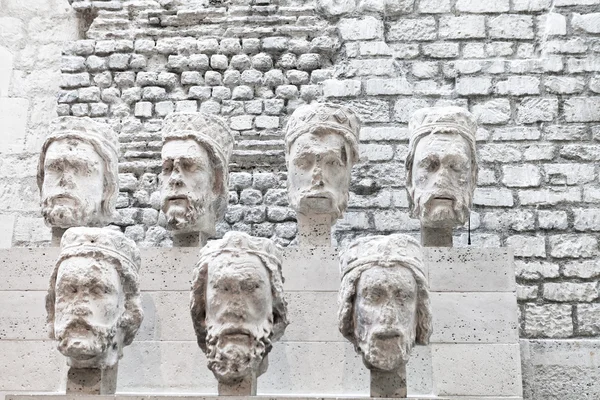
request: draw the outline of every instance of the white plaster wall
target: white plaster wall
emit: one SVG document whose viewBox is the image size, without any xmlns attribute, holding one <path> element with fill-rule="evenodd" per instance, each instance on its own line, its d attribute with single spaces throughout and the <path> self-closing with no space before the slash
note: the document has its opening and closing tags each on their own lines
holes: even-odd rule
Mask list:
<svg viewBox="0 0 600 400">
<path fill-rule="evenodd" d="M 39 196 L 35 180 L 38 150 L 49 121 L 56 116 L 56 96 L 60 82 L 61 50 L 65 42 L 79 39 L 78 18 L 67 0 L 0 0 L 0 248 L 10 247 L 13 242 L 37 242 L 50 238 L 50 231 L 44 224 L 38 209 Z"/>
</svg>

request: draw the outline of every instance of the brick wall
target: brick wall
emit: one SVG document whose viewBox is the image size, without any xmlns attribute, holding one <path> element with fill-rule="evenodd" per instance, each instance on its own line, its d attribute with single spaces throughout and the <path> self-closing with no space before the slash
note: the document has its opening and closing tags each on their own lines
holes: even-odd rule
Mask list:
<svg viewBox="0 0 600 400">
<path fill-rule="evenodd" d="M 171 111 L 208 111 L 225 117 L 236 135 L 237 142 L 231 168 L 230 207 L 219 233 L 232 229 L 272 238 L 284 246 L 293 241 L 296 233 L 295 216 L 287 204 L 282 130 L 290 113 L 301 103 L 324 100 L 347 104 L 356 109 L 364 124 L 361 134 L 361 163 L 353 169 L 350 208 L 335 228 L 338 243 L 359 235 L 402 232 L 418 235 L 419 223 L 408 218 L 404 166 L 408 140 L 407 121 L 412 111 L 430 105 L 457 105 L 469 108 L 479 119 L 478 145 L 480 173 L 471 222 L 472 238 L 474 246 L 509 246 L 515 248 L 522 338 L 594 337 L 600 333 L 598 294 L 600 213 L 597 163 L 600 151 L 600 0 L 444 0 L 402 1 L 402 10 L 386 17 L 369 10 L 327 19 L 315 12 L 310 1 L 242 1 L 203 3 L 183 1 L 95 1 L 94 20 L 84 40 L 70 42 L 63 48 L 60 83 L 56 112 L 61 115 L 85 115 L 109 122 L 119 131 L 121 144 L 119 220 L 115 223 L 142 246 L 170 246 L 171 240 L 159 213 L 158 181 L 161 119 Z M 39 235 L 14 234 L 13 245 L 46 245 L 49 238 L 38 217 L 30 172 L 22 182 L 5 188 L 28 205 L 14 202 L 11 217 L 34 222 Z M 467 229 L 457 230 L 455 244 L 466 246 Z M 75 8 L 85 11 L 84 1 Z"/>
</svg>

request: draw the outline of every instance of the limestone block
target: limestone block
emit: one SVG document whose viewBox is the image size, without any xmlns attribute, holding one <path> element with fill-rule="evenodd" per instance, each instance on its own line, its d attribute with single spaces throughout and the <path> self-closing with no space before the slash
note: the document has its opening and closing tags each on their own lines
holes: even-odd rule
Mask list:
<svg viewBox="0 0 600 400">
<path fill-rule="evenodd" d="M 285 277 L 284 288 L 286 292 L 297 291 L 338 291 L 340 282 L 339 271 L 339 263 L 337 249 L 333 248 L 319 247 L 310 248 L 292 247 L 287 247 L 284 251 L 283 276 Z"/>
<path fill-rule="evenodd" d="M 47 339 L 48 335 L 46 328 L 46 315 L 44 307 L 45 301 L 45 292 L 39 291 L 3 291 L 0 300 L 0 340 L 43 340 Z"/>
<path fill-rule="evenodd" d="M 578 30 L 582 30 L 588 33 L 600 33 L 600 13 L 592 13 L 588 14 L 574 14 L 572 18 L 572 23 L 574 28 Z"/>
<path fill-rule="evenodd" d="M 337 328 L 338 296 L 337 292 L 319 292 L 308 291 L 304 292 L 287 292 L 286 296 L 289 318 L 292 322 L 288 327 L 281 341 L 298 342 L 308 341 L 335 342 L 341 342 L 345 341 Z"/>
<path fill-rule="evenodd" d="M 425 262 L 429 269 L 429 284 L 431 292 L 512 292 L 516 290 L 512 260 L 512 250 L 505 248 L 490 248 L 484 249 L 466 248 L 440 249 L 424 248 Z"/>
<path fill-rule="evenodd" d="M 5 214 L 0 216 L 0 226 L 4 228 L 2 230 L 0 233 L 0 249 L 6 249 L 12 247 L 13 231 L 16 218 L 14 215 L 9 215 Z"/>
<path fill-rule="evenodd" d="M 561 340 L 520 340 L 523 366 L 524 386 L 524 397 L 532 399 L 590 400 L 600 398 L 600 371 L 598 367 L 600 363 L 600 341 L 596 339 L 566 339 Z"/>
<path fill-rule="evenodd" d="M 338 25 L 341 36 L 343 40 L 358 40 L 383 39 L 383 21 L 371 16 L 369 16 L 362 19 L 342 19 Z"/>
<path fill-rule="evenodd" d="M 441 396 L 520 396 L 522 392 L 521 373 L 521 367 L 519 353 L 519 344 L 432 344 L 432 356 L 433 376 L 436 387 L 437 394 Z"/>
<path fill-rule="evenodd" d="M 49 243 L 52 238 L 51 228 L 46 225 L 44 219 L 40 217 L 31 217 L 19 216 L 17 222 L 14 227 L 13 241 L 16 246 L 21 246 L 25 243 L 30 244 Z"/>
<path fill-rule="evenodd" d="M 572 306 L 567 304 L 545 304 L 541 305 L 531 304 L 526 304 L 525 309 L 525 334 L 529 337 L 556 337 L 558 338 L 571 336 L 573 332 Z"/>
<path fill-rule="evenodd" d="M 431 293 L 431 300 L 434 330 L 431 339 L 431 343 L 516 343 L 518 339 L 518 326 L 517 305 L 514 293 Z"/>
<path fill-rule="evenodd" d="M 498 13 L 505 12 L 509 11 L 509 0 L 503 0 L 492 2 L 482 2 L 475 0 L 458 0 L 456 6 L 457 11 L 461 12 L 478 13 Z"/>
<path fill-rule="evenodd" d="M 65 389 L 65 379 L 67 368 L 64 358 L 56 349 L 56 344 L 51 341 L 22 341 L 0 340 L 0 354 L 2 354 L 2 362 L 0 362 L 0 391 L 8 392 L 20 390 L 57 392 Z"/>
<path fill-rule="evenodd" d="M 136 341 L 182 341 L 194 339 L 194 333 L 189 311 L 189 290 L 184 291 L 162 291 L 142 292 L 142 305 L 144 312 L 144 319 L 136 336 Z"/>
<path fill-rule="evenodd" d="M 12 153 L 21 152 L 23 148 L 26 132 L 29 104 L 29 100 L 22 98 L 0 98 L 0 151 L 4 153 Z"/>
<path fill-rule="evenodd" d="M 11 52 L 3 46 L 0 46 L 0 97 L 8 97 L 9 86 L 13 68 L 13 56 Z"/>
</svg>

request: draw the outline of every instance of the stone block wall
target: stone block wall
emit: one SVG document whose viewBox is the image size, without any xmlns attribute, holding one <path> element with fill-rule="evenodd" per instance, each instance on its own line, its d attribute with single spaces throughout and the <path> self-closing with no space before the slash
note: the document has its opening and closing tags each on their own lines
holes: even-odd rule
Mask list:
<svg viewBox="0 0 600 400">
<path fill-rule="evenodd" d="M 408 141 L 407 121 L 412 111 L 428 105 L 457 105 L 469 108 L 479 118 L 478 149 L 481 169 L 470 226 L 473 246 L 509 246 L 515 248 L 521 338 L 595 338 L 600 332 L 598 291 L 600 212 L 599 158 L 600 151 L 600 0 L 401 0 L 393 13 L 380 2 L 350 1 L 356 10 L 329 18 L 317 12 L 313 0 L 263 0 L 201 1 L 183 0 L 73 1 L 72 8 L 67 0 L 46 0 L 27 4 L 14 0 L 0 0 L 0 122 L 2 162 L 0 185 L 1 246 L 48 246 L 51 234 L 40 219 L 34 174 L 39 147 L 49 119 L 56 115 L 86 115 L 111 123 L 119 133 L 121 145 L 119 219 L 115 223 L 142 246 L 170 246 L 171 241 L 158 210 L 158 184 L 161 120 L 170 111 L 200 110 L 219 114 L 227 120 L 237 139 L 230 176 L 230 207 L 218 234 L 233 229 L 273 238 L 283 245 L 292 243 L 296 234 L 296 217 L 287 204 L 282 128 L 297 105 L 315 100 L 349 104 L 362 117 L 361 162 L 353 170 L 349 210 L 334 228 L 338 244 L 359 235 L 405 232 L 418 236 L 418 221 L 408 218 L 404 163 Z M 467 228 L 457 230 L 455 245 L 467 245 Z"/>
<path fill-rule="evenodd" d="M 0 0 L 0 233 L 0 247 L 5 248 L 20 244 L 47 245 L 51 237 L 49 229 L 45 227 L 39 208 L 39 195 L 35 180 L 37 160 L 49 120 L 56 117 L 57 104 L 56 99 L 60 81 L 61 52 L 66 43 L 75 41 L 81 37 L 79 20 L 67 0 L 22 1 L 18 0 Z"/>
<path fill-rule="evenodd" d="M 600 228 L 598 170 L 600 127 L 600 0 L 476 1 L 406 1 L 401 10 L 384 16 L 383 5 L 358 3 L 353 11 L 327 19 L 312 2 L 241 1 L 205 4 L 183 1 L 123 1 L 116 6 L 95 8 L 96 16 L 84 39 L 64 47 L 57 111 L 60 115 L 89 116 L 110 122 L 120 133 L 121 147 L 119 218 L 116 224 L 143 246 L 168 246 L 172 243 L 157 208 L 161 118 L 173 111 L 204 111 L 222 115 L 235 133 L 237 141 L 231 169 L 230 207 L 219 233 L 232 229 L 272 238 L 286 246 L 296 235 L 295 215 L 287 206 L 282 129 L 296 106 L 313 101 L 329 101 L 347 104 L 356 110 L 364 123 L 361 139 L 361 162 L 353 171 L 350 208 L 335 228 L 338 243 L 359 235 L 402 232 L 418 235 L 419 223 L 408 218 L 404 166 L 408 137 L 407 122 L 413 110 L 431 105 L 457 105 L 469 108 L 479 119 L 478 148 L 481 167 L 471 224 L 473 246 L 509 246 L 516 249 L 522 338 L 597 336 L 600 330 L 598 315 L 598 232 Z M 467 229 L 459 229 L 455 239 L 458 246 L 467 245 Z"/>
</svg>

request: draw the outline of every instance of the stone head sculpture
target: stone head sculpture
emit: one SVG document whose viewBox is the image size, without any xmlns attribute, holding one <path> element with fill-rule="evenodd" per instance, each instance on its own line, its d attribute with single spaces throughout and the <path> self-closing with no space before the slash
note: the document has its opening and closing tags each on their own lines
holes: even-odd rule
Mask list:
<svg viewBox="0 0 600 400">
<path fill-rule="evenodd" d="M 316 103 L 299 107 L 292 115 L 287 124 L 285 132 L 286 160 L 288 175 L 287 186 L 291 205 L 299 214 L 331 214 L 331 224 L 341 217 L 347 206 L 352 165 L 359 159 L 358 149 L 360 122 L 355 113 L 347 107 L 325 103 Z"/>
<path fill-rule="evenodd" d="M 234 140 L 231 132 L 225 123 L 218 117 L 203 113 L 174 113 L 167 116 L 163 123 L 163 132 L 161 194 L 162 210 L 166 216 L 168 229 L 178 233 L 201 232 L 208 236 L 215 234 L 215 224 L 225 213 L 228 201 L 228 166 L 232 151 Z"/>
<path fill-rule="evenodd" d="M 340 307 L 338 315 L 340 332 L 354 345 L 357 352 L 362 355 L 365 366 L 372 370 L 393 371 L 405 365 L 415 344 L 428 344 L 432 329 L 432 322 L 427 281 L 424 274 L 421 248 L 416 240 L 406 235 L 395 234 L 387 236 L 376 236 L 361 238 L 352 243 L 340 256 L 340 265 L 342 280 L 339 296 Z"/>
<path fill-rule="evenodd" d="M 41 196 L 41 205 L 46 224 L 54 228 L 67 228 L 77 226 L 102 226 L 109 222 L 113 215 L 118 194 L 118 141 L 116 133 L 106 124 L 100 123 L 88 118 L 64 116 L 53 120 L 50 126 L 50 132 L 43 144 L 38 164 L 37 181 Z"/>
<path fill-rule="evenodd" d="M 478 169 L 476 153 L 476 135 L 477 127 L 475 118 L 465 109 L 457 107 L 436 107 L 417 110 L 412 116 L 409 122 L 410 137 L 409 144 L 409 151 L 406 161 L 407 178 L 406 183 L 411 217 L 420 219 L 422 226 L 433 228 L 450 228 L 464 224 L 468 218 L 477 181 Z"/>
<path fill-rule="evenodd" d="M 123 347 L 131 344 L 143 318 L 140 296 L 138 274 L 141 263 L 139 251 L 133 241 L 125 237 L 121 232 L 106 228 L 77 227 L 68 229 L 62 237 L 60 254 L 51 277 L 48 293 L 46 299 L 47 321 L 50 337 L 57 340 L 59 351 L 67 357 L 69 366 L 76 368 L 98 368 L 102 369 L 114 366 L 122 356 Z"/>
<path fill-rule="evenodd" d="M 287 325 L 287 307 L 283 292 L 283 279 L 281 271 L 282 255 L 281 249 L 269 239 L 253 237 L 241 232 L 228 232 L 222 239 L 210 241 L 201 249 L 199 261 L 194 272 L 191 295 L 191 314 L 198 342 L 208 359 L 208 365 L 219 382 L 231 384 L 241 380 L 252 374 L 260 375 L 267 367 L 262 362 L 272 347 L 272 343 L 282 336 Z"/>
</svg>

